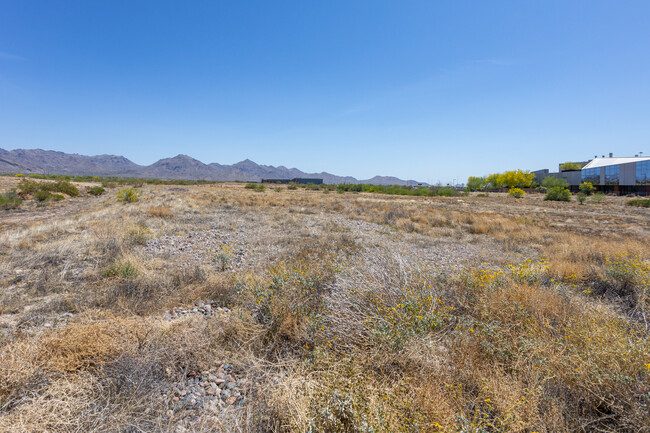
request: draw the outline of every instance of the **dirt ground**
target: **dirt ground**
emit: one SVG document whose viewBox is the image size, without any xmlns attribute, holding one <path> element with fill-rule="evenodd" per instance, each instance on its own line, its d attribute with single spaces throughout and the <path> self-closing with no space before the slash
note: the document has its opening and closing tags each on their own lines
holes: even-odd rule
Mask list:
<svg viewBox="0 0 650 433">
<path fill-rule="evenodd" d="M 627 206 L 628 197 L 606 197 L 605 203 L 547 202 L 540 193 L 516 199 L 500 194 L 447 197 L 415 197 L 268 188 L 258 193 L 239 183 L 188 186 L 142 185 L 136 203 L 117 202 L 117 187 L 96 198 L 84 192 L 91 184 L 79 184 L 81 196 L 43 204 L 27 200 L 19 210 L 0 210 L 0 431 L 290 432 L 295 431 L 591 431 L 646 431 L 650 421 L 642 396 L 650 392 L 650 342 L 647 315 L 650 281 L 650 209 Z M 20 179 L 0 177 L 0 191 L 14 189 Z"/>
</svg>

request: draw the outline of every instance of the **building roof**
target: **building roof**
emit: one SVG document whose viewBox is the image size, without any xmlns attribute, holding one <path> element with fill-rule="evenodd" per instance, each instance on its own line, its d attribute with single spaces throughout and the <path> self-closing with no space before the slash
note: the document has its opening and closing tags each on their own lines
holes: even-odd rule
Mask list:
<svg viewBox="0 0 650 433">
<path fill-rule="evenodd" d="M 599 158 L 595 158 L 582 168 L 583 169 L 597 168 L 607 166 L 617 165 L 631 163 L 633 162 L 646 161 L 650 160 L 650 157 L 644 157 L 621 157 Z"/>
</svg>

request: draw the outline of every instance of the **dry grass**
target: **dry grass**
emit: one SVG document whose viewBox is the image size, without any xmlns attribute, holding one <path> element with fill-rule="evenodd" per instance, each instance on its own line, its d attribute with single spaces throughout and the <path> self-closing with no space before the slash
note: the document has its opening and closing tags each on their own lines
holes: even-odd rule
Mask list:
<svg viewBox="0 0 650 433">
<path fill-rule="evenodd" d="M 22 213 L 7 213 L 0 239 L 0 367 L 0 431 L 30 432 L 175 431 L 182 419 L 169 417 L 160 397 L 192 371 L 204 371 L 228 361 L 252 383 L 244 406 L 219 419 L 197 416 L 192 431 L 454 432 L 649 431 L 650 345 L 647 317 L 650 279 L 648 209 L 631 209 L 615 198 L 602 205 L 546 202 L 532 195 L 515 201 L 500 197 L 420 198 L 294 190 L 254 192 L 237 183 L 174 189 L 164 186 L 144 186 L 137 203 L 122 205 L 109 196 L 65 201 L 58 208 L 32 209 Z M 209 300 L 233 311 L 215 316 L 190 315 L 170 321 L 161 321 L 166 310 Z"/>
<path fill-rule="evenodd" d="M 174 212 L 170 209 L 167 207 L 159 206 L 155 206 L 148 209 L 147 213 L 151 216 L 165 219 L 174 217 Z"/>
</svg>

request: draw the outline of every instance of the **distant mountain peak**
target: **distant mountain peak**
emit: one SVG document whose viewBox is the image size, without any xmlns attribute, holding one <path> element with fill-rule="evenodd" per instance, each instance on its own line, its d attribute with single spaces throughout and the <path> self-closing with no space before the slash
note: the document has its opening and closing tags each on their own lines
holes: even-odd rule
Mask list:
<svg viewBox="0 0 650 433">
<path fill-rule="evenodd" d="M 338 176 L 326 172 L 316 173 L 307 173 L 295 168 L 288 169 L 284 166 L 260 165 L 248 158 L 232 165 L 222 165 L 218 163 L 206 164 L 186 154 L 179 154 L 170 158 L 163 158 L 148 166 L 142 166 L 134 163 L 123 156 L 115 155 L 105 155 L 89 156 L 37 149 L 19 149 L 8 151 L 0 148 L 0 172 L 13 173 L 19 171 L 25 174 L 51 174 L 86 175 L 151 178 L 226 181 L 259 181 L 264 178 L 273 179 L 289 179 L 298 177 L 315 178 L 322 178 L 325 183 L 333 184 L 342 183 L 365 183 L 415 185 L 415 181 L 406 181 L 393 177 L 376 176 L 366 181 L 361 181 L 349 176 Z"/>
</svg>

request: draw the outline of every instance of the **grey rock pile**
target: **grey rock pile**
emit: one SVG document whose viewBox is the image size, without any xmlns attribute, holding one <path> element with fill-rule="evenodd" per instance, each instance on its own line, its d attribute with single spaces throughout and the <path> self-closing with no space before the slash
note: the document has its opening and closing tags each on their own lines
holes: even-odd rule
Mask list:
<svg viewBox="0 0 650 433">
<path fill-rule="evenodd" d="M 197 314 L 201 314 L 206 317 L 222 314 L 230 312 L 230 309 L 225 307 L 218 307 L 216 303 L 212 301 L 205 303 L 198 303 L 192 308 L 180 308 L 182 307 L 175 308 L 164 313 L 163 320 L 171 321 L 188 315 Z"/>
<path fill-rule="evenodd" d="M 186 375 L 185 379 L 171 385 L 162 395 L 162 399 L 167 408 L 166 415 L 172 423 L 177 423 L 177 431 L 181 432 L 190 427 L 198 424 L 207 425 L 219 425 L 229 412 L 243 407 L 246 402 L 246 395 L 249 388 L 249 382 L 244 378 L 239 376 L 231 364 L 223 364 L 217 368 L 203 372 L 190 371 Z"/>
</svg>

